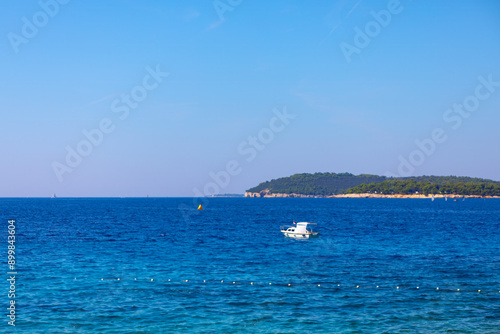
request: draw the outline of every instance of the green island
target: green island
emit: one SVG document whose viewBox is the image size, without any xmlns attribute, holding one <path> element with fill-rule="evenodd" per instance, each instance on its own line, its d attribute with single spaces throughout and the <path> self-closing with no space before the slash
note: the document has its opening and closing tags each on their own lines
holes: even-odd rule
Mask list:
<svg viewBox="0 0 500 334">
<path fill-rule="evenodd" d="M 246 191 L 245 197 L 344 197 L 357 198 L 361 197 L 390 198 L 465 197 L 500 197 L 500 182 L 487 179 L 467 177 L 447 176 L 422 176 L 397 178 L 366 174 L 354 175 L 350 173 L 301 173 L 264 182 Z"/>
</svg>

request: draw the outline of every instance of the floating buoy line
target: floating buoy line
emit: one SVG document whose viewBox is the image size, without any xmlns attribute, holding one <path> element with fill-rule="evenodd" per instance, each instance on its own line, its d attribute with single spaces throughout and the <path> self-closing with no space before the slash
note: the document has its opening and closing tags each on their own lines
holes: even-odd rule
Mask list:
<svg viewBox="0 0 500 334">
<path fill-rule="evenodd" d="M 74 277 L 73 281 L 88 281 L 90 280 L 112 282 L 122 282 L 127 281 L 139 283 L 142 282 L 165 283 L 163 284 L 178 285 L 207 286 L 220 285 L 245 285 L 258 287 L 259 286 L 269 286 L 293 288 L 298 287 L 302 288 L 307 287 L 313 288 L 314 287 L 329 290 L 380 290 L 409 291 L 417 291 L 421 292 L 430 291 L 447 292 L 468 293 L 472 292 L 482 294 L 500 293 L 500 287 L 497 289 L 485 289 L 487 290 L 470 288 L 466 289 L 453 287 L 431 286 L 426 286 L 378 285 L 369 285 L 347 284 L 329 282 L 307 283 L 281 282 L 259 282 L 253 281 L 217 280 L 191 280 L 189 279 L 179 280 L 160 278 L 129 278 L 125 279 L 120 277 L 114 278 L 107 278 L 93 279 L 86 277 L 82 278 Z"/>
</svg>

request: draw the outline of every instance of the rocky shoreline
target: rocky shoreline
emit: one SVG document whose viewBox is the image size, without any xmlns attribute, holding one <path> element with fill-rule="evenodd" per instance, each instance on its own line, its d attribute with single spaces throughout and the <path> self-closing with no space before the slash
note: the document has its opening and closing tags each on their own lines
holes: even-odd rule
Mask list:
<svg viewBox="0 0 500 334">
<path fill-rule="evenodd" d="M 264 191 L 259 193 L 253 192 L 245 192 L 244 197 L 255 198 L 410 198 L 431 199 L 433 195 L 415 194 L 408 195 L 400 194 L 395 194 L 391 195 L 379 194 L 368 193 L 356 194 L 344 194 L 325 196 L 309 195 L 297 194 L 293 193 L 289 194 L 281 193 L 271 193 L 268 191 Z M 500 198 L 500 196 L 489 196 L 467 195 L 456 195 L 450 194 L 445 196 L 451 199 L 462 198 Z M 439 194 L 435 194 L 433 198 L 444 198 L 445 195 Z"/>
</svg>

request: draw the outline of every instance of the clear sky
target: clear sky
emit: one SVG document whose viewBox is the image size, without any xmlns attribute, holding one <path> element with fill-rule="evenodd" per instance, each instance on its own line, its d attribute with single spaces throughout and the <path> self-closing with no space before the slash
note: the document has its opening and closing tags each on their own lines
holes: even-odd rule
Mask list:
<svg viewBox="0 0 500 334">
<path fill-rule="evenodd" d="M 344 172 L 386 175 L 453 175 L 500 179 L 500 2 L 495 0 L 445 1 L 370 1 L 366 0 L 314 1 L 282 0 L 97 1 L 55 0 L 25 1 L 6 0 L 0 13 L 1 134 L 0 196 L 146 196 L 194 196 L 200 193 L 241 193 L 263 181 L 304 172 Z"/>
</svg>

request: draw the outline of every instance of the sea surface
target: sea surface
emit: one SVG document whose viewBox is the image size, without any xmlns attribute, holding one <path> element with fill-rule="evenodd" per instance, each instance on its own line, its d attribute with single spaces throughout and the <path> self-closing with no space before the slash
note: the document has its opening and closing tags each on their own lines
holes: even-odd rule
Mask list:
<svg viewBox="0 0 500 334">
<path fill-rule="evenodd" d="M 468 199 L 464 200 L 379 199 L 141 198 L 99 198 L 85 199 L 58 198 L 54 199 L 0 199 L 1 235 L 0 250 L 3 280 L 0 298 L 4 316 L 0 324 L 0 332 L 39 333 L 500 333 L 500 200 Z M 9 291 L 7 259 L 8 219 L 14 219 L 16 236 L 15 327 L 8 324 Z M 321 237 L 311 240 L 295 240 L 283 237 L 279 227 L 294 221 L 315 222 Z M 205 210 L 195 210 L 201 203 Z"/>
</svg>

